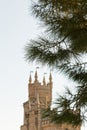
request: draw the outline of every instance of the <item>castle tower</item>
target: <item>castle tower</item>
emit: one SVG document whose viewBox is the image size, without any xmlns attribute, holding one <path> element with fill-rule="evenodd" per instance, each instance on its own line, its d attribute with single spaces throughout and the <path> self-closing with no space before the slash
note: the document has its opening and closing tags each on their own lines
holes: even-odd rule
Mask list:
<svg viewBox="0 0 87 130">
<path fill-rule="evenodd" d="M 33 83 L 32 80 L 31 74 L 30 74 L 28 86 L 28 101 L 27 101 L 23 104 L 24 110 L 24 119 L 23 124 L 20 129 L 21 130 L 80 130 L 80 127 L 76 128 L 77 129 L 70 127 L 72 126 L 68 126 L 64 124 L 65 125 L 56 125 L 52 123 L 48 122 L 50 121 L 46 119 L 41 119 L 41 112 L 42 108 L 48 108 L 46 107 L 50 106 L 52 99 L 52 89 L 53 85 L 52 80 L 52 76 L 50 72 L 49 78 L 49 82 L 47 84 L 46 81 L 45 76 L 44 74 L 42 85 L 38 80 L 38 74 L 36 70 L 35 74 L 34 81 Z"/>
</svg>

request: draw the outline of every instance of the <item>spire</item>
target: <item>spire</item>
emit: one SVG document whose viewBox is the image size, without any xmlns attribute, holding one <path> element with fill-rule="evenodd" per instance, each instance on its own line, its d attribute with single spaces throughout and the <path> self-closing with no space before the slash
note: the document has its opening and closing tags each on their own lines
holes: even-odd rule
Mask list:
<svg viewBox="0 0 87 130">
<path fill-rule="evenodd" d="M 33 73 L 33 71 L 30 71 L 29 82 L 31 85 L 32 81 L 31 73 Z"/>
<path fill-rule="evenodd" d="M 52 82 L 52 75 L 50 71 L 50 73 L 49 80 L 51 84 Z"/>
<path fill-rule="evenodd" d="M 29 82 L 31 85 L 32 81 L 31 75 L 30 73 Z"/>
<path fill-rule="evenodd" d="M 45 75 L 43 78 L 43 85 L 46 85 Z"/>
<path fill-rule="evenodd" d="M 37 69 L 39 69 L 39 67 L 36 67 L 35 78 L 35 82 L 39 81 L 38 80 Z"/>
<path fill-rule="evenodd" d="M 37 70 L 36 69 L 35 76 L 35 82 L 39 81 L 38 80 Z"/>
</svg>

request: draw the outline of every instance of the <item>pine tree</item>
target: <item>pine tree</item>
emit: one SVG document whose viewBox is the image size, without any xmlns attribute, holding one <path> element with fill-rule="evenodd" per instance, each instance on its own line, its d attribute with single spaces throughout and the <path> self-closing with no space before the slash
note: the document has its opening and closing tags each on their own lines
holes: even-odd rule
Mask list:
<svg viewBox="0 0 87 130">
<path fill-rule="evenodd" d="M 58 97 L 56 102 L 57 106 L 56 110 L 50 111 L 49 109 L 45 111 L 44 117 L 49 117 L 49 118 L 52 122 L 59 123 L 69 123 L 74 125 L 78 125 L 82 123 L 86 119 L 87 105 L 87 61 L 83 62 L 82 58 L 87 56 L 87 0 L 38 0 L 37 2 L 32 5 L 32 13 L 43 23 L 46 28 L 46 31 L 44 37 L 40 36 L 37 40 L 31 40 L 29 44 L 25 47 L 26 52 L 25 56 L 28 61 L 36 61 L 53 67 L 64 73 L 71 79 L 78 84 L 75 88 L 76 89 L 74 95 L 68 88 L 65 93 L 65 94 Z"/>
</svg>

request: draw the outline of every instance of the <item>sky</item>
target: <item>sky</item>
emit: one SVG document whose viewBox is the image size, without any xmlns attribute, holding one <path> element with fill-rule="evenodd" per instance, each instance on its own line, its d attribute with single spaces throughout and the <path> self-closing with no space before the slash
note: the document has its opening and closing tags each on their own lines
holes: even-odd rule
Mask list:
<svg viewBox="0 0 87 130">
<path fill-rule="evenodd" d="M 34 77 L 34 73 L 36 69 L 37 65 L 33 63 L 28 63 L 25 61 L 24 54 L 24 46 L 28 43 L 30 39 L 32 39 L 36 38 L 39 33 L 40 35 L 41 29 L 39 26 L 39 22 L 31 15 L 30 4 L 30 0 L 13 0 L 15 1 L 9 0 L 0 0 L 0 80 L 0 126 L 0 130 L 20 130 L 20 127 L 23 123 L 23 102 L 27 101 L 28 95 L 28 88 L 27 88 L 30 71 L 33 71 L 32 77 Z M 54 88 L 53 90 L 54 94 L 57 90 L 58 92 L 63 91 L 63 89 L 65 88 L 61 87 L 68 83 L 67 79 L 65 79 L 62 75 L 55 71 L 54 73 L 53 71 L 53 78 Z M 40 66 L 39 64 L 38 77 L 39 78 L 41 82 L 44 74 L 45 73 L 47 73 L 46 76 L 48 80 L 48 78 L 50 70 L 46 67 Z M 86 127 L 82 129 L 82 130 L 86 130 Z"/>
</svg>

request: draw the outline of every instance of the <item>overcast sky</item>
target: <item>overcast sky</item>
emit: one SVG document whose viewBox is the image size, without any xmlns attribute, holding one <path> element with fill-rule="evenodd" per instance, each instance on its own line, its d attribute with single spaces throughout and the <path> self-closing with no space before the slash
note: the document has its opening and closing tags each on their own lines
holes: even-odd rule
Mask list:
<svg viewBox="0 0 87 130">
<path fill-rule="evenodd" d="M 24 124 L 23 123 L 23 109 L 22 105 L 27 99 L 28 94 L 27 91 L 27 87 L 29 74 L 33 69 L 33 73 L 36 69 L 37 65 L 27 63 L 24 58 L 24 46 L 27 44 L 30 39 L 34 39 L 40 32 L 41 29 L 38 28 L 38 22 L 31 16 L 30 15 L 30 0 L 0 0 L 0 130 L 20 130 L 20 125 Z M 63 90 L 62 86 L 64 86 L 66 82 L 68 81 L 61 76 L 61 79 L 59 74 L 56 74 L 56 70 L 53 74 L 54 88 L 54 92 Z M 49 71 L 46 67 L 42 68 L 41 65 L 38 71 L 38 76 L 40 80 L 41 81 L 45 72 L 47 72 L 46 78 L 47 76 L 47 79 L 49 75 Z M 31 75 L 34 76 L 34 73 Z M 86 128 L 82 129 L 86 130 Z"/>
</svg>

